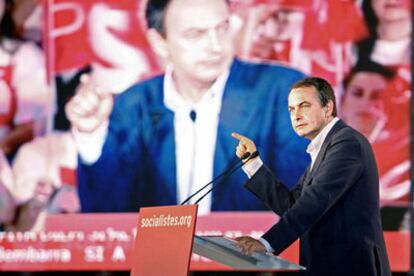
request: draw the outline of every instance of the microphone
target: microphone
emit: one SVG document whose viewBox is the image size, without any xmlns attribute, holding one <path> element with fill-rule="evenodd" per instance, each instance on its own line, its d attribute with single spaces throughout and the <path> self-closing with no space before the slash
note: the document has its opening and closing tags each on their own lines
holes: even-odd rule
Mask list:
<svg viewBox="0 0 414 276">
<path fill-rule="evenodd" d="M 197 116 L 196 112 L 193 110 L 191 110 L 190 113 L 190 119 L 191 119 L 193 123 L 195 123 Z"/>
<path fill-rule="evenodd" d="M 223 177 L 221 182 L 219 182 L 215 185 L 213 184 L 212 188 L 209 190 L 197 200 L 194 204 L 197 204 L 211 192 L 221 183 L 225 180 L 236 171 L 244 165 L 244 163 L 240 164 L 241 165 L 236 166 L 230 170 L 226 170 L 224 174 L 223 172 Z M 245 163 L 246 163 L 250 160 L 260 155 L 258 151 L 256 151 L 251 154 L 251 155 L 249 154 L 248 158 Z"/>
<path fill-rule="evenodd" d="M 239 158 L 241 159 L 238 158 L 232 161 L 226 170 L 217 176 L 194 193 L 184 200 L 180 205 L 183 205 L 191 200 L 192 198 L 198 194 L 207 187 L 219 179 L 223 177 L 229 173 L 229 171 L 231 171 L 237 166 L 239 162 L 251 156 L 250 152 L 246 152 Z"/>
</svg>

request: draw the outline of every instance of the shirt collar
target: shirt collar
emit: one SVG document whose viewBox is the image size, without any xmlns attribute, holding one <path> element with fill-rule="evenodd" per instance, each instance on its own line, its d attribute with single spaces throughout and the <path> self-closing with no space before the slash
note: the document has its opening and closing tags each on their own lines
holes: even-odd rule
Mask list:
<svg viewBox="0 0 414 276">
<path fill-rule="evenodd" d="M 192 104 L 185 100 L 185 99 L 179 92 L 176 87 L 175 83 L 173 79 L 173 68 L 171 64 L 166 67 L 163 86 L 164 90 L 164 102 L 165 106 L 174 111 L 180 108 L 186 107 L 189 109 L 197 109 Z M 209 98 L 221 101 L 224 91 L 227 80 L 229 76 L 230 70 L 226 70 L 219 76 L 210 88 L 206 94 L 202 98 L 199 102 L 202 102 Z"/>
<path fill-rule="evenodd" d="M 339 122 L 339 118 L 337 117 L 336 117 L 332 119 L 332 121 L 327 124 L 322 130 L 311 142 L 308 146 L 306 152 L 307 150 L 307 153 L 312 155 L 312 153 L 317 152 L 319 152 L 326 137 L 329 132 L 333 127 L 338 120 Z"/>
</svg>

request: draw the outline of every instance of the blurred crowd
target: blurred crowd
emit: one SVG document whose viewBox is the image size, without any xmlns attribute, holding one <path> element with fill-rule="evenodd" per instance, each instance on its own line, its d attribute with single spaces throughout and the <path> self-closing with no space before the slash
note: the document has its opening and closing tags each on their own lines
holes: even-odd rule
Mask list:
<svg viewBox="0 0 414 276">
<path fill-rule="evenodd" d="M 76 146 L 65 111 L 65 104 L 77 91 L 83 74 L 87 74 L 101 87 L 117 95 L 134 83 L 157 73 L 163 68 L 163 62 L 151 52 L 143 34 L 145 28 L 140 20 L 132 26 L 141 36 L 132 40 L 120 32 L 132 24 L 124 20 L 115 11 L 120 8 L 115 0 L 113 6 L 103 5 L 94 7 L 88 15 L 93 23 L 87 31 L 82 31 L 88 39 L 86 45 L 94 58 L 83 58 L 84 49 L 79 49 L 80 56 L 66 56 L 66 61 L 69 65 L 58 68 L 68 51 L 67 47 L 78 49 L 76 44 L 58 44 L 65 30 L 61 29 L 61 37 L 45 23 L 47 8 L 41 0 L 0 0 L 0 149 L 0 220 L 4 230 L 39 230 L 47 213 L 69 213 L 81 211 L 77 189 L 76 171 L 78 159 Z M 339 106 L 340 118 L 366 136 L 373 145 L 379 168 L 381 190 L 380 194 L 383 205 L 408 203 L 410 184 L 409 171 L 411 166 L 409 153 L 410 133 L 411 63 L 412 1 L 408 0 L 231 0 L 232 13 L 231 26 L 238 35 L 234 45 L 238 57 L 244 60 L 277 63 L 300 70 L 306 74 L 326 78 L 335 87 Z M 104 27 L 128 42 L 121 47 L 104 33 Z M 49 43 L 49 39 L 56 39 L 56 43 Z M 136 11 L 129 12 L 136 18 Z"/>
</svg>

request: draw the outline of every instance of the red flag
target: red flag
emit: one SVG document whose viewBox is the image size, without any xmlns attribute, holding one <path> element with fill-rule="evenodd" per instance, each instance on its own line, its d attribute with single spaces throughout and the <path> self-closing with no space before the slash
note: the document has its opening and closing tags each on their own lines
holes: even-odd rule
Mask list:
<svg viewBox="0 0 414 276">
<path fill-rule="evenodd" d="M 107 79 L 107 76 L 113 76 L 115 82 L 120 75 L 124 75 L 124 82 L 129 82 L 121 86 L 123 88 L 142 78 L 155 73 L 160 69 L 156 59 L 150 48 L 145 36 L 145 30 L 140 24 L 138 18 L 139 1 L 121 0 L 44 0 L 44 9 L 46 21 L 44 42 L 48 53 L 49 69 L 51 74 L 64 72 L 66 70 L 79 69 L 91 64 L 102 71 L 108 70 L 101 79 Z"/>
</svg>

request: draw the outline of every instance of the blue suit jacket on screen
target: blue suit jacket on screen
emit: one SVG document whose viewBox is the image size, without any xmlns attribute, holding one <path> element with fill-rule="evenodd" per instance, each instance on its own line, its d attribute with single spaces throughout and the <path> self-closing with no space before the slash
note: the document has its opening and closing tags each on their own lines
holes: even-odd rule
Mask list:
<svg viewBox="0 0 414 276">
<path fill-rule="evenodd" d="M 174 123 L 174 113 L 164 105 L 163 80 L 165 76 L 159 76 L 133 86 L 117 98 L 110 118 L 109 131 L 101 157 L 91 167 L 81 163 L 78 170 L 79 190 L 82 212 L 115 212 L 136 211 L 143 206 L 166 205 L 177 204 L 176 169 Z M 214 177 L 222 172 L 235 157 L 235 148 L 237 141 L 231 137 L 231 132 L 235 131 L 252 138 L 256 143 L 263 159 L 291 189 L 309 162 L 309 158 L 305 152 L 307 141 L 293 133 L 287 108 L 287 97 L 291 84 L 304 77 L 302 73 L 280 66 L 261 64 L 251 64 L 235 60 L 232 65 L 225 88 L 219 120 L 214 158 Z M 248 178 L 240 169 L 213 191 L 211 210 L 265 210 L 265 206 L 250 193 L 243 188 L 243 182 Z"/>
<path fill-rule="evenodd" d="M 288 191 L 280 181 L 276 179 L 266 166 L 261 167 L 257 173 L 245 185 L 281 217 L 280 221 L 263 235 L 278 255 L 300 236 L 300 263 L 307 267 L 306 275 L 319 276 L 323 275 L 348 276 L 362 276 L 391 275 L 382 230 L 379 211 L 379 185 L 378 174 L 375 159 L 369 142 L 359 133 L 346 125 L 342 121 L 338 121 L 330 131 L 325 140 L 310 173 L 306 173 L 301 179 L 293 191 Z"/>
</svg>

